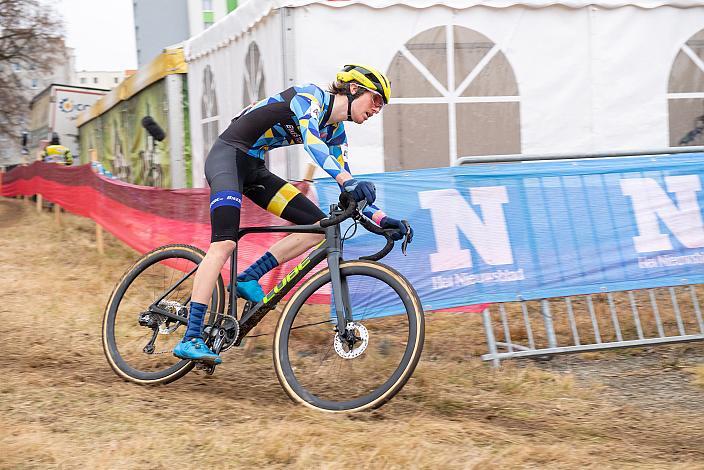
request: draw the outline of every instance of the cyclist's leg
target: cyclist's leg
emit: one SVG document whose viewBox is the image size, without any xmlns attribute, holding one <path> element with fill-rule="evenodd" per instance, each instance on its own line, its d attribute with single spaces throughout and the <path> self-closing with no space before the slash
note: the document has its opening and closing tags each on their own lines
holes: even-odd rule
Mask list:
<svg viewBox="0 0 704 470">
<path fill-rule="evenodd" d="M 246 185 L 260 185 L 264 188 L 247 194 L 248 198 L 264 209 L 295 224 L 303 225 L 314 224 L 324 218 L 325 214 L 308 198 L 292 185 L 276 175 L 268 171 L 261 160 L 255 171 L 248 174 Z M 249 300 L 260 301 L 264 294 L 258 282 L 261 277 L 280 264 L 296 257 L 322 241 L 324 235 L 318 234 L 291 234 L 277 242 L 259 259 L 243 272 L 238 275 L 238 293 Z"/>
<path fill-rule="evenodd" d="M 219 363 L 221 359 L 207 347 L 202 338 L 203 324 L 207 305 L 221 269 L 235 248 L 235 242 L 239 225 L 243 183 L 238 176 L 236 150 L 218 139 L 213 146 L 206 160 L 205 167 L 205 174 L 210 187 L 211 243 L 205 257 L 199 265 L 195 275 L 188 325 L 183 342 L 176 346 L 173 353 L 180 358 L 206 360 Z"/>
</svg>

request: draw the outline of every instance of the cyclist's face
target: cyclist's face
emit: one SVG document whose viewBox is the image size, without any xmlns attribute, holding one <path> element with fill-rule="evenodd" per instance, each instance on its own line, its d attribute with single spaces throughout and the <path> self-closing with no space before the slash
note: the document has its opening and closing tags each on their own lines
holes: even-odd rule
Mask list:
<svg viewBox="0 0 704 470">
<path fill-rule="evenodd" d="M 353 101 L 353 111 L 352 115 L 354 122 L 360 124 L 364 122 L 372 116 L 380 112 L 384 104 L 381 95 L 371 91 L 367 90 L 360 96 Z"/>
</svg>

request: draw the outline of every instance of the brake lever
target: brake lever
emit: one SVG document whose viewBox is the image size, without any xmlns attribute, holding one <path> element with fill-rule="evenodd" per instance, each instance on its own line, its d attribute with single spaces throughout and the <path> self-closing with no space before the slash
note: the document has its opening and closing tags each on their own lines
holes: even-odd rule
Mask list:
<svg viewBox="0 0 704 470">
<path fill-rule="evenodd" d="M 401 249 L 404 256 L 407 256 L 407 247 L 410 242 L 411 232 L 412 234 L 410 224 L 405 220 L 400 221 L 405 225 L 406 229 L 406 234 L 402 243 Z"/>
</svg>

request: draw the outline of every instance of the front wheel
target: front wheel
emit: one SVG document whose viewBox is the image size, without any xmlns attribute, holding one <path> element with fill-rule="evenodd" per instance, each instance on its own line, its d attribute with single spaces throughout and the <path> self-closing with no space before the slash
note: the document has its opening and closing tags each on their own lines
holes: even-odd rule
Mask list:
<svg viewBox="0 0 704 470">
<path fill-rule="evenodd" d="M 424 337 L 424 316 L 421 304 L 415 290 L 402 275 L 389 267 L 376 262 L 356 260 L 342 263 L 340 268 L 343 286 L 349 294 L 353 320 L 347 324 L 348 335 L 340 335 L 335 331 L 336 319 L 331 293 L 331 276 L 328 268 L 321 270 L 304 283 L 287 304 L 280 319 L 275 333 L 273 350 L 276 373 L 283 388 L 293 400 L 315 409 L 332 412 L 360 411 L 379 407 L 392 398 L 405 384 L 412 374 L 420 358 Z M 312 304 L 328 299 L 329 304 Z"/>
</svg>

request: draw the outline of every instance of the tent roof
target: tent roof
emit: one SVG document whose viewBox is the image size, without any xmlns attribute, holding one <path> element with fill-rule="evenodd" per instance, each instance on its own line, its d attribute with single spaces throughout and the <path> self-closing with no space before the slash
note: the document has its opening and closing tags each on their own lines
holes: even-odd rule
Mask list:
<svg viewBox="0 0 704 470">
<path fill-rule="evenodd" d="M 111 109 L 120 102 L 127 100 L 155 82 L 171 74 L 187 74 L 187 66 L 184 59 L 182 46 L 178 45 L 166 49 L 148 64 L 140 69 L 134 74 L 124 80 L 111 91 L 97 101 L 88 110 L 81 112 L 77 117 L 75 124 L 79 127 Z"/>
<path fill-rule="evenodd" d="M 493 8 L 506 8 L 516 6 L 531 8 L 544 8 L 556 5 L 576 9 L 592 6 L 607 9 L 613 9 L 630 6 L 646 9 L 650 9 L 666 6 L 678 8 L 704 7 L 704 0 L 638 0 L 634 1 L 616 0 L 595 0 L 591 1 L 579 0 L 525 0 L 521 1 L 513 0 L 257 0 L 247 2 L 206 30 L 186 42 L 184 50 L 186 60 L 191 61 L 221 48 L 234 41 L 274 11 L 281 8 L 306 6 L 312 4 L 318 4 L 333 8 L 342 8 L 354 5 L 361 5 L 380 9 L 400 5 L 418 9 L 427 8 L 440 5 L 455 9 L 465 9 L 477 6 Z"/>
</svg>

